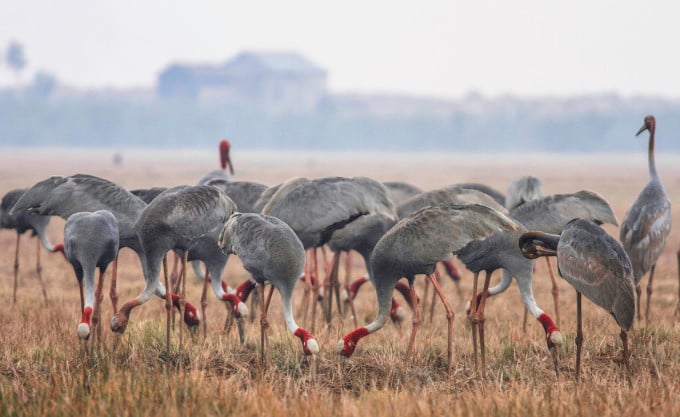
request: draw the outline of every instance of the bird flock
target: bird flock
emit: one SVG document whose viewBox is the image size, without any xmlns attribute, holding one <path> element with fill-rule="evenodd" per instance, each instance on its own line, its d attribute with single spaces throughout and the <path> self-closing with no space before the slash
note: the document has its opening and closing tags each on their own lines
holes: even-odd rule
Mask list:
<svg viewBox="0 0 680 417">
<path fill-rule="evenodd" d="M 75 334 L 85 342 L 101 339 L 104 272 L 112 265 L 109 295 L 114 313 L 108 322 L 112 332 L 123 333 L 133 317 L 132 312 L 155 296 L 164 300 L 167 311 L 166 345 L 169 350 L 173 309 L 177 309 L 192 334 L 205 322 L 208 286 L 228 308 L 229 319 L 236 319 L 243 343 L 243 317 L 254 313 L 244 304 L 254 289 L 260 302 L 261 360 L 265 361 L 267 313 L 275 287 L 281 296 L 285 325 L 301 342 L 304 355 L 315 355 L 322 347 L 314 337 L 317 308 L 329 324 L 333 318 L 333 304 L 341 318 L 350 313 L 356 328 L 343 336 L 336 346 L 338 355 L 351 357 L 361 339 L 381 329 L 389 320 L 402 321 L 406 314 L 393 295 L 397 289 L 412 311 L 412 327 L 405 358 L 412 354 L 428 296 L 419 297 L 414 284 L 416 276 L 423 275 L 433 290 L 430 315 L 438 298 L 445 309 L 447 321 L 447 363 L 453 365 L 454 310 L 440 284 L 443 270 L 458 284 L 461 276 L 450 260 L 453 255 L 473 274 L 473 293 L 464 297 L 476 364 L 485 374 L 485 309 L 488 298 L 502 294 L 515 278 L 525 310 L 543 326 L 547 350 L 552 353 L 555 371 L 559 372 L 558 350 L 563 344 L 559 321 L 557 281 L 549 261 L 557 323 L 536 302 L 533 292 L 533 259 L 556 257 L 558 274 L 575 289 L 577 296 L 576 374 L 578 378 L 583 338 L 581 316 L 581 295 L 610 313 L 621 329 L 622 361 L 629 367 L 628 334 L 636 318 L 642 320 L 640 279 L 649 272 L 644 319 L 648 320 L 655 267 L 671 229 L 671 202 L 664 189 L 654 161 L 655 118 L 648 115 L 637 135 L 649 131 L 649 181 L 626 213 L 620 227 L 620 243 L 603 230 L 601 224 L 619 225 L 608 200 L 591 190 L 545 196 L 539 179 L 526 176 L 512 182 L 505 195 L 484 184 L 462 183 L 427 192 L 401 181 L 382 183 L 367 177 L 292 178 L 271 187 L 253 182 L 235 181 L 228 140 L 219 143 L 221 169 L 209 172 L 194 185 L 129 190 L 108 180 L 85 174 L 48 177 L 29 188 L 7 191 L 1 202 L 0 227 L 16 230 L 13 303 L 17 297 L 20 235 L 28 231 L 38 238 L 37 271 L 46 303 L 48 295 L 41 277 L 40 248 L 63 253 L 72 266 L 79 285 L 82 315 Z M 123 247 L 133 250 L 140 260 L 145 286 L 142 292 L 119 307 L 116 288 L 118 253 Z M 353 303 L 361 286 L 369 281 L 375 289 L 376 319 L 360 326 Z M 251 278 L 232 289 L 222 278 L 230 254 L 238 257 Z M 348 266 L 351 251 L 362 256 L 368 274 L 353 281 L 347 266 L 344 285 L 337 276 L 343 251 Z M 188 262 L 203 285 L 201 312 L 186 298 Z M 64 244 L 52 245 L 45 231 L 51 215 L 65 218 Z M 294 313 L 293 290 L 299 281 L 305 293 Z M 502 269 L 500 283 L 490 287 L 492 272 Z M 299 326 L 296 317 L 312 327 L 308 330 Z M 175 259 L 172 272 L 168 267 L 168 255 Z M 485 278 L 480 288 L 478 280 L 481 272 Z M 180 326 L 180 348 L 184 328 Z M 99 267 L 99 282 L 94 280 Z"/>
</svg>

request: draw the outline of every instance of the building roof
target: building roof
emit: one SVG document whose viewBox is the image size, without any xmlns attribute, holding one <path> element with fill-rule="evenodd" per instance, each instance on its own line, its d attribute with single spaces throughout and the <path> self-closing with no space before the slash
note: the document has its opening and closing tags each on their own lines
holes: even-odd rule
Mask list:
<svg viewBox="0 0 680 417">
<path fill-rule="evenodd" d="M 266 72 L 279 73 L 283 73 L 291 75 L 326 76 L 326 71 L 317 66 L 313 63 L 300 55 L 296 53 L 274 52 L 243 52 L 225 63 L 225 70 L 227 73 L 236 74 L 243 72 L 251 72 L 255 70 Z"/>
</svg>

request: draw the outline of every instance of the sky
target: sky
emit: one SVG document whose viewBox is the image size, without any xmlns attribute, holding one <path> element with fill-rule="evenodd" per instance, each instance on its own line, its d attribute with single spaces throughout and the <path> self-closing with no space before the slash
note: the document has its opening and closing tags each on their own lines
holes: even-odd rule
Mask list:
<svg viewBox="0 0 680 417">
<path fill-rule="evenodd" d="M 3 55 L 11 39 L 23 43 L 29 67 L 20 79 L 26 82 L 37 69 L 51 72 L 62 82 L 81 88 L 153 88 L 160 71 L 171 62 L 221 63 L 243 50 L 299 52 L 329 72 L 329 89 L 337 93 L 394 94 L 459 98 L 473 91 L 488 96 L 560 96 L 606 93 L 653 95 L 680 98 L 680 56 L 678 52 L 680 1 L 578 0 L 563 2 L 529 0 L 429 1 L 370 0 L 314 1 L 227 1 L 121 0 L 102 2 L 87 0 L 0 0 L 0 51 Z M 5 65 L 0 67 L 0 85 L 17 81 Z"/>
</svg>

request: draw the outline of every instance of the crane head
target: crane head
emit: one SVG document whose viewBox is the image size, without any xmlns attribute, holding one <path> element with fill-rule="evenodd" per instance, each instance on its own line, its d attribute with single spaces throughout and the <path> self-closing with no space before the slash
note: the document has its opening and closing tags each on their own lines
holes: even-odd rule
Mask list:
<svg viewBox="0 0 680 417">
<path fill-rule="evenodd" d="M 293 334 L 298 337 L 302 342 L 305 355 L 310 355 L 318 353 L 320 349 L 318 343 L 311 335 L 308 331 L 302 328 L 297 328 Z"/>
<path fill-rule="evenodd" d="M 535 259 L 542 256 L 557 256 L 557 246 L 560 236 L 537 231 L 523 233 L 519 239 L 519 248 L 524 256 L 529 259 Z"/>
<path fill-rule="evenodd" d="M 226 140 L 221 140 L 219 144 L 220 159 L 221 167 L 224 171 L 228 167 L 231 175 L 235 175 L 234 174 L 233 166 L 231 161 L 229 152 L 230 148 L 230 143 Z"/>
<path fill-rule="evenodd" d="M 647 115 L 644 119 L 644 122 L 642 126 L 635 135 L 638 136 L 643 132 L 648 129 L 652 133 L 655 129 L 655 117 L 651 115 Z"/>
<path fill-rule="evenodd" d="M 90 320 L 93 310 L 91 306 L 87 306 L 83 309 L 81 321 L 77 328 L 77 333 L 78 337 L 82 340 L 86 340 L 89 336 L 90 332 Z"/>
<path fill-rule="evenodd" d="M 343 356 L 348 357 L 352 355 L 359 340 L 369 334 L 368 328 L 364 327 L 360 327 L 351 332 L 346 335 L 338 342 L 337 349 L 338 353 Z"/>
</svg>

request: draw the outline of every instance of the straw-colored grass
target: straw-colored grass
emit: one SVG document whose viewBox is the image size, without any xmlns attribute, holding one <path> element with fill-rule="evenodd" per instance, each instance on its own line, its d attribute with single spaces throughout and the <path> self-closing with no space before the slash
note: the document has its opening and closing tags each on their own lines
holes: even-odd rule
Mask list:
<svg viewBox="0 0 680 417">
<path fill-rule="evenodd" d="M 207 339 L 199 333 L 178 344 L 179 318 L 175 325 L 170 353 L 165 348 L 165 313 L 163 301 L 155 298 L 133 311 L 129 327 L 123 336 L 114 336 L 107 327 L 112 311 L 106 295 L 103 303 L 103 346 L 86 354 L 75 333 L 79 317 L 79 298 L 73 271 L 60 255 L 42 254 L 43 272 L 49 291 L 49 304 L 44 306 L 35 274 L 35 241 L 22 236 L 18 301 L 12 305 L 14 233 L 0 231 L 0 301 L 0 415 L 59 416 L 191 415 L 400 416 L 615 416 L 680 415 L 680 327 L 674 314 L 678 291 L 676 255 L 679 235 L 674 228 L 667 248 L 656 268 L 651 323 L 637 323 L 631 333 L 633 371 L 629 381 L 618 359 L 621 353 L 618 327 L 609 315 L 589 302 L 583 302 L 585 342 L 580 383 L 574 379 L 575 292 L 560 280 L 561 331 L 565 338 L 559 376 L 555 375 L 541 325 L 530 318 L 526 334 L 522 330 L 523 309 L 516 286 L 489 301 L 486 311 L 487 367 L 484 379 L 474 368 L 470 332 L 464 321 L 464 302 L 447 278 L 442 285 L 456 313 L 454 336 L 454 364 L 449 370 L 446 363 L 446 317 L 438 304 L 432 323 L 425 313 L 412 359 L 403 360 L 410 329 L 410 318 L 399 326 L 392 324 L 362 340 L 351 359 L 340 358 L 334 348 L 342 335 L 353 328 L 352 319 L 336 317 L 328 327 L 318 312 L 314 332 L 322 352 L 312 360 L 302 355 L 301 343 L 284 328 L 277 294 L 270 309 L 266 366 L 259 363 L 259 321 L 246 320 L 246 343 L 240 346 L 235 330 L 222 332 L 227 309 L 209 293 Z M 568 192 L 588 188 L 608 197 L 620 219 L 647 179 L 643 155 L 618 159 L 542 156 L 503 158 L 455 155 L 378 156 L 374 155 L 268 155 L 252 153 L 233 155 L 238 178 L 272 184 L 292 176 L 367 175 L 382 180 L 406 180 L 428 189 L 466 180 L 484 182 L 503 190 L 513 177 L 530 173 L 541 177 L 547 193 Z M 12 152 L 0 154 L 0 194 L 18 186 L 28 186 L 47 175 L 86 172 L 110 178 L 130 188 L 193 182 L 213 166 L 212 154 L 191 154 L 188 161 L 169 154 L 151 156 L 133 153 L 119 170 L 109 164 L 109 153 Z M 127 249 L 120 254 L 119 283 L 121 304 L 135 295 L 144 287 L 137 257 Z M 538 262 L 533 286 L 539 306 L 555 317 L 545 262 Z M 661 173 L 671 197 L 680 193 L 680 163 L 671 157 L 660 162 Z M 376 312 L 374 290 L 367 284 L 357 296 L 357 317 L 362 324 L 372 320 Z M 248 276 L 233 256 L 223 277 L 233 286 Z M 198 306 L 202 284 L 189 272 L 188 299 Z M 461 285 L 465 299 L 471 294 L 471 275 L 458 263 L 463 276 Z M 64 221 L 55 218 L 49 229 L 54 241 L 60 240 Z M 355 255 L 351 269 L 355 277 L 364 272 L 362 261 Z M 298 317 L 299 323 L 311 330 L 312 324 Z M 302 288 L 299 284 L 295 307 L 301 300 Z M 606 227 L 609 232 L 618 236 L 618 228 Z M 423 278 L 418 278 L 419 293 L 423 291 Z"/>
</svg>

